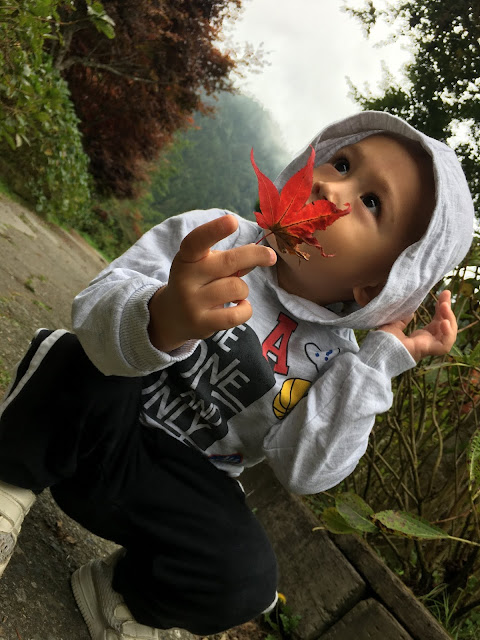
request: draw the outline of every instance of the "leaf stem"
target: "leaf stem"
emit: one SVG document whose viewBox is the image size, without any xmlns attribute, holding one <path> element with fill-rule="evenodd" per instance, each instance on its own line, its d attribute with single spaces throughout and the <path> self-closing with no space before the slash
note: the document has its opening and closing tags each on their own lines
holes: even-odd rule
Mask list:
<svg viewBox="0 0 480 640">
<path fill-rule="evenodd" d="M 257 245 L 264 240 L 269 236 L 273 234 L 273 232 L 271 231 L 263 236 L 254 244 Z"/>
<path fill-rule="evenodd" d="M 453 540 L 454 540 L 472 545 L 479 547 L 480 547 L 480 543 L 468 540 L 468 539 L 451 536 L 448 536 L 448 539 Z"/>
</svg>

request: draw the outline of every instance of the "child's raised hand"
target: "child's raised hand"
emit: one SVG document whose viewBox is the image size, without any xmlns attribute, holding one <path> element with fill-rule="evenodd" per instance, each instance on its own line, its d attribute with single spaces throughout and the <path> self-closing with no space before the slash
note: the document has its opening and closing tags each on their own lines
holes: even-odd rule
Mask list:
<svg viewBox="0 0 480 640">
<path fill-rule="evenodd" d="M 158 349 L 168 352 L 183 345 L 188 339 L 200 339 L 208 337 L 217 331 L 234 327 L 247 321 L 252 315 L 251 304 L 247 301 L 248 287 L 241 277 L 257 266 L 272 266 L 276 261 L 276 253 L 268 247 L 251 244 L 238 247 L 225 251 L 212 251 L 211 247 L 237 230 L 238 222 L 233 216 L 226 215 L 198 227 L 185 237 L 172 263 L 168 284 L 156 292 L 149 302 L 150 320 L 148 330 L 151 342 Z M 224 307 L 228 303 L 236 304 Z"/>
<path fill-rule="evenodd" d="M 400 340 L 417 362 L 424 357 L 444 355 L 448 353 L 456 340 L 457 332 L 457 324 L 455 316 L 451 308 L 451 292 L 445 289 L 439 296 L 436 305 L 434 317 L 428 325 L 421 329 L 415 330 L 410 336 L 404 335 L 404 330 L 411 318 L 400 320 L 378 328 L 393 334 Z"/>
</svg>

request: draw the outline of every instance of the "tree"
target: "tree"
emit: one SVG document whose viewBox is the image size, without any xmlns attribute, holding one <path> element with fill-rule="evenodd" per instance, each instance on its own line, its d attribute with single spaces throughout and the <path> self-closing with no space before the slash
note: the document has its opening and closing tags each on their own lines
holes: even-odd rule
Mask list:
<svg viewBox="0 0 480 640">
<path fill-rule="evenodd" d="M 353 97 L 365 109 L 386 110 L 403 118 L 416 127 L 435 138 L 447 141 L 455 147 L 467 176 L 476 206 L 480 205 L 480 16 L 477 2 L 465 0 L 404 0 L 394 6 L 388 5 L 382 9 L 377 8 L 372 0 L 367 0 L 363 9 L 346 8 L 347 12 L 361 21 L 368 36 L 376 23 L 384 21 L 393 26 L 396 35 L 407 35 L 413 44 L 414 58 L 404 69 L 405 80 L 396 81 L 387 73 L 382 87 L 383 95 L 375 95 L 369 91 L 364 94 L 353 86 Z"/>
<path fill-rule="evenodd" d="M 101 34 L 89 18 L 99 2 L 90 7 L 82 0 L 76 0 L 73 7 L 65 6 L 63 12 L 64 26 L 61 40 L 53 43 L 51 50 L 56 66 L 67 80 L 78 117 L 86 151 L 90 158 L 91 170 L 99 192 L 124 197 L 134 197 L 136 184 L 145 177 L 146 164 L 156 158 L 159 151 L 171 140 L 173 132 L 187 124 L 191 113 L 204 107 L 199 93 L 231 88 L 230 72 L 241 62 L 233 52 L 222 52 L 216 43 L 220 35 L 223 22 L 240 8 L 241 0 L 103 0 L 104 14 L 98 6 L 98 20 L 107 16 L 114 28 L 115 37 L 105 28 Z"/>
</svg>

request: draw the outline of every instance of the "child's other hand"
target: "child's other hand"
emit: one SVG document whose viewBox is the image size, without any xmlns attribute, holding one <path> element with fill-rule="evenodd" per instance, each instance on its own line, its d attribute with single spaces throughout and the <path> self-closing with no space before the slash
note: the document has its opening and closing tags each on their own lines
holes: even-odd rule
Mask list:
<svg viewBox="0 0 480 640">
<path fill-rule="evenodd" d="M 435 314 L 431 322 L 423 328 L 415 331 L 409 336 L 405 335 L 404 331 L 411 318 L 401 320 L 379 327 L 379 329 L 393 334 L 400 340 L 417 362 L 427 356 L 438 356 L 447 354 L 455 342 L 457 334 L 457 324 L 455 316 L 451 308 L 451 292 L 445 289 L 439 296 L 436 305 Z"/>
<path fill-rule="evenodd" d="M 216 219 L 196 228 L 185 237 L 172 264 L 168 284 L 156 292 L 149 302 L 150 320 L 148 330 L 151 342 L 158 349 L 168 352 L 183 345 L 188 339 L 203 339 L 220 330 L 228 329 L 246 322 L 253 315 L 250 303 L 246 300 L 249 286 L 240 278 L 257 266 L 272 266 L 276 261 L 276 253 L 268 247 L 253 244 L 241 246 L 225 251 L 212 251 L 211 247 L 237 230 L 238 222 L 235 217 L 228 215 Z M 228 303 L 236 304 L 224 307 Z"/>
</svg>

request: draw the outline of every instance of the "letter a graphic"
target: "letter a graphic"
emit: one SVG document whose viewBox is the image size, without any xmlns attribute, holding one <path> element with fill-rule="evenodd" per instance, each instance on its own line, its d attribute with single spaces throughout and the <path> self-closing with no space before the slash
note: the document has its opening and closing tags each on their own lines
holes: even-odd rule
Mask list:
<svg viewBox="0 0 480 640">
<path fill-rule="evenodd" d="M 278 317 L 277 325 L 266 338 L 262 345 L 262 351 L 263 355 L 267 360 L 271 359 L 275 362 L 274 367 L 274 371 L 282 375 L 288 375 L 287 356 L 288 343 L 292 334 L 298 326 L 296 322 L 281 312 Z"/>
</svg>

